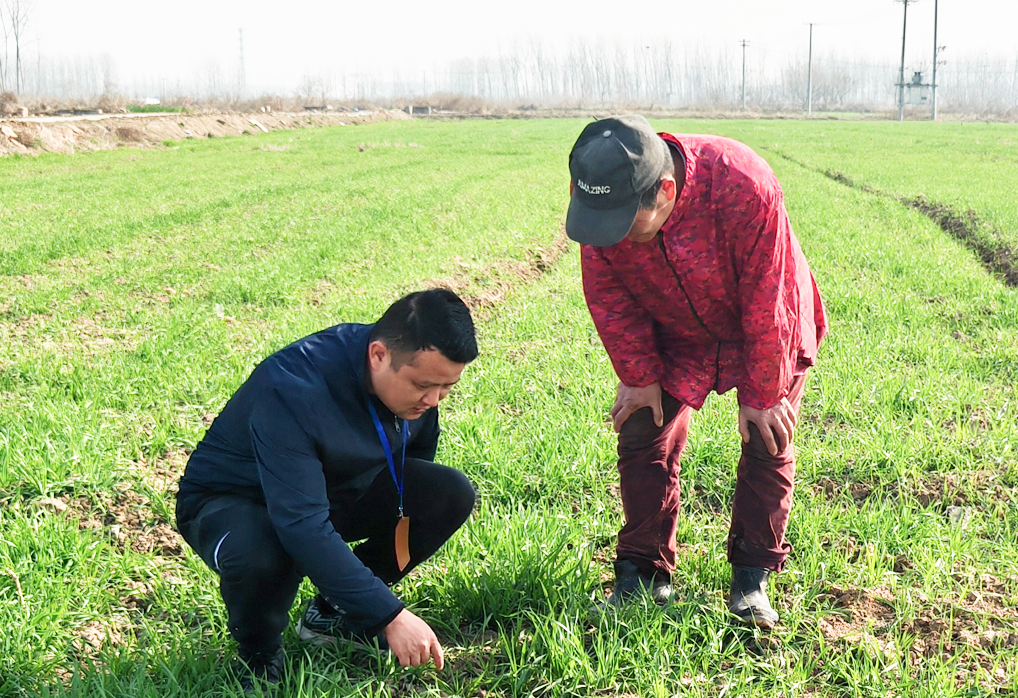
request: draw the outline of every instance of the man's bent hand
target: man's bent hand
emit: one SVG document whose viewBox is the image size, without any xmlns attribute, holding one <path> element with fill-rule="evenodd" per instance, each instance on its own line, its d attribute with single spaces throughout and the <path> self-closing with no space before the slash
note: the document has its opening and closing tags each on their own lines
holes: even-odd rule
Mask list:
<svg viewBox="0 0 1018 698">
<path fill-rule="evenodd" d="M 740 404 L 739 409 L 739 430 L 742 436 L 743 443 L 749 443 L 751 437 L 749 427 L 750 423 L 756 424 L 769 452 L 773 457 L 784 451 L 793 441 L 797 417 L 787 398 L 783 398 L 777 405 L 763 410 Z"/>
<path fill-rule="evenodd" d="M 425 663 L 432 658 L 437 669 L 442 670 L 444 666 L 444 652 L 435 634 L 427 623 L 406 609 L 403 609 L 384 629 L 385 636 L 391 651 L 394 653 L 403 667 L 418 666 Z"/>
<path fill-rule="evenodd" d="M 614 432 L 620 432 L 624 423 L 632 414 L 640 409 L 651 408 L 654 422 L 658 427 L 663 427 L 663 420 L 662 397 L 660 385 L 657 381 L 645 387 L 630 387 L 620 382 L 617 389 L 617 396 L 610 413 L 613 423 Z"/>
</svg>

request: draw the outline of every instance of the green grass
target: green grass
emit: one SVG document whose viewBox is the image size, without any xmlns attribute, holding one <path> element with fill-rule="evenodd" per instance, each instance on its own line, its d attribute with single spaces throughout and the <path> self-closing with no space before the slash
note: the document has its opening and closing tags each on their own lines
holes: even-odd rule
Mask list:
<svg viewBox="0 0 1018 698">
<path fill-rule="evenodd" d="M 1018 158 L 1018 128 L 1013 124 L 915 122 L 879 125 L 859 123 L 800 122 L 785 124 L 760 124 L 735 127 L 736 136 L 764 150 L 792 159 L 855 186 L 896 199 L 919 202 L 943 215 L 947 214 L 970 228 L 971 245 L 996 261 L 997 272 L 1018 286 L 1018 199 L 1014 196 Z"/>
<path fill-rule="evenodd" d="M 742 138 L 768 158 L 784 185 L 789 212 L 828 304 L 833 328 L 808 386 L 800 420 L 798 489 L 788 536 L 796 549 L 773 594 L 784 625 L 769 637 L 736 627 L 726 618 L 724 545 L 738 449 L 734 396 L 713 397 L 695 417 L 683 469 L 676 605 L 666 611 L 635 606 L 617 615 L 592 616 L 621 520 L 612 432 L 605 422 L 616 380 L 582 302 L 576 245 L 536 280 L 517 273 L 560 235 L 567 190 L 566 158 L 580 121 L 479 121 L 451 123 L 403 122 L 184 143 L 177 149 L 0 159 L 0 397 L 0 572 L 0 696 L 220 696 L 238 690 L 223 673 L 233 654 L 214 575 L 192 553 L 174 548 L 170 484 L 213 415 L 261 358 L 294 339 L 339 321 L 369 321 L 401 293 L 441 280 L 474 297 L 499 299 L 477 313 L 482 352 L 444 406 L 441 461 L 466 471 L 480 493 L 474 517 L 437 556 L 401 585 L 400 594 L 437 629 L 448 650 L 448 669 L 403 670 L 388 659 L 345 649 L 304 649 L 290 631 L 285 639 L 290 671 L 282 695 L 641 696 L 980 696 L 1018 691 L 1018 398 L 1018 292 L 986 272 L 971 252 L 919 213 L 890 198 L 844 186 L 817 171 L 834 169 L 896 194 L 948 192 L 948 172 L 966 172 L 967 205 L 1005 229 L 1010 199 L 970 188 L 972 169 L 915 166 L 895 176 L 911 149 L 894 123 L 669 122 L 659 125 L 678 132 L 715 132 Z M 982 132 L 958 124 L 926 126 L 941 159 L 978 169 Z M 887 167 L 856 171 L 853 151 L 866 142 Z"/>
</svg>

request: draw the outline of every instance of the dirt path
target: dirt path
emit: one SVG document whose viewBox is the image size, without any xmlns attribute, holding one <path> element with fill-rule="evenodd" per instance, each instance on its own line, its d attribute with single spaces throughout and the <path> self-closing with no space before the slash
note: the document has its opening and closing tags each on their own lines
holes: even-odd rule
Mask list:
<svg viewBox="0 0 1018 698">
<path fill-rule="evenodd" d="M 94 115 L 68 117 L 33 117 L 0 119 L 0 156 L 10 154 L 37 154 L 43 152 L 68 153 L 113 149 L 124 146 L 145 147 L 159 146 L 166 141 L 262 133 L 276 130 L 359 124 L 411 118 L 402 111 L 388 110 L 353 112 L 309 113 L 202 114 L 198 115 L 168 114 Z"/>
</svg>

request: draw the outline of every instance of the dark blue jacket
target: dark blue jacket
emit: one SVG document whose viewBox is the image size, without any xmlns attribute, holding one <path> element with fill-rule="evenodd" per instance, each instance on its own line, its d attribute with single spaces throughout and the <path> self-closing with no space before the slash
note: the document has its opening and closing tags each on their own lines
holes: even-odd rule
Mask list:
<svg viewBox="0 0 1018 698">
<path fill-rule="evenodd" d="M 378 631 L 404 608 L 398 597 L 358 559 L 330 522 L 330 493 L 342 493 L 345 499 L 363 492 L 388 465 L 366 404 L 373 399 L 395 453 L 399 454 L 402 443 L 393 414 L 367 391 L 366 363 L 371 325 L 347 324 L 332 327 L 295 342 L 265 359 L 231 398 L 192 455 L 180 483 L 179 498 L 196 498 L 225 493 L 244 496 L 265 504 L 282 545 L 328 601 L 347 612 L 347 619 L 354 630 Z M 410 423 L 406 457 L 434 461 L 439 432 L 438 411 L 436 407 Z"/>
</svg>

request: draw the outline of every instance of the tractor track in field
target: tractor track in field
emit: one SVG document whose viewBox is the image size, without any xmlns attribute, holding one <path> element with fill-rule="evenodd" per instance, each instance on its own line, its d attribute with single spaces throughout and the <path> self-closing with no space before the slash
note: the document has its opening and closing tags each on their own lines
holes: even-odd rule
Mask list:
<svg viewBox="0 0 1018 698">
<path fill-rule="evenodd" d="M 786 160 L 807 169 L 815 171 L 849 188 L 891 200 L 918 211 L 937 224 L 942 230 L 961 242 L 973 252 L 986 270 L 1010 287 L 1018 287 L 1018 248 L 1006 241 L 1001 231 L 981 224 L 977 213 L 973 208 L 961 214 L 946 205 L 934 202 L 921 195 L 915 197 L 897 196 L 857 182 L 841 171 L 826 169 L 811 165 L 775 149 L 764 148 Z"/>
</svg>

